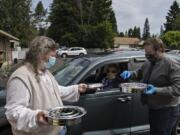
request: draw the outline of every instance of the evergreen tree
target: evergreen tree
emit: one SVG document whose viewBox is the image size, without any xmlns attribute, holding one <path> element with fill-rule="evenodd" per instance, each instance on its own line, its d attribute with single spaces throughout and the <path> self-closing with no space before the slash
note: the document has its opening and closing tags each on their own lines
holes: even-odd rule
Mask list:
<svg viewBox="0 0 180 135">
<path fill-rule="evenodd" d="M 39 1 L 35 9 L 34 18 L 34 24 L 39 32 L 39 35 L 45 35 L 46 31 L 47 23 L 47 18 L 46 17 L 47 11 L 44 7 L 42 2 L 40 1 Z"/>
<path fill-rule="evenodd" d="M 147 17 L 144 24 L 143 34 L 142 38 L 145 40 L 150 37 L 150 27 L 149 22 Z"/>
<path fill-rule="evenodd" d="M 178 31 L 176 30 L 180 31 L 180 13 L 179 13 L 174 21 L 172 26 L 174 31 L 175 30 Z"/>
<path fill-rule="evenodd" d="M 119 35 L 119 37 L 124 37 L 126 35 L 122 32 L 120 32 Z"/>
<path fill-rule="evenodd" d="M 49 20 L 51 24 L 48 31 L 48 35 L 54 39 L 61 44 L 67 43 L 67 42 L 71 45 L 77 45 L 78 43 L 78 42 L 75 35 L 78 30 L 79 25 L 83 25 L 83 23 L 81 20 L 79 8 L 76 5 L 75 1 L 69 0 L 53 0 L 53 2 L 50 9 L 51 11 L 50 13 Z"/>
<path fill-rule="evenodd" d="M 152 36 L 150 37 L 154 38 L 158 38 L 159 37 L 158 34 L 152 34 Z"/>
<path fill-rule="evenodd" d="M 132 37 L 140 38 L 141 37 L 140 33 L 141 35 L 140 31 L 140 27 L 136 27 L 136 25 L 133 30 L 133 34 Z"/>
<path fill-rule="evenodd" d="M 125 37 L 128 37 L 128 31 L 126 29 L 125 33 Z"/>
<path fill-rule="evenodd" d="M 168 13 L 167 14 L 166 19 L 166 23 L 164 24 L 165 28 L 165 32 L 173 30 L 173 23 L 175 20 L 177 16 L 180 12 L 180 8 L 178 3 L 176 2 L 178 1 L 174 1 L 172 5 L 171 4 L 170 9 Z"/>
<path fill-rule="evenodd" d="M 133 29 L 131 27 L 128 31 L 128 37 L 133 37 Z"/>
<path fill-rule="evenodd" d="M 161 24 L 160 32 L 160 36 L 163 35 L 164 31 L 163 26 Z"/>
<path fill-rule="evenodd" d="M 111 22 L 112 26 L 112 28 L 115 34 L 116 33 L 117 34 L 118 33 L 117 28 L 117 24 L 115 16 L 114 11 L 111 11 L 110 16 L 110 20 L 109 21 Z"/>
<path fill-rule="evenodd" d="M 136 38 L 137 36 L 140 40 L 141 38 L 141 31 L 139 26 L 137 29 L 137 33 Z"/>
<path fill-rule="evenodd" d="M 93 44 L 95 44 L 94 39 L 90 37 L 94 37 L 94 31 L 96 31 L 99 35 L 96 34 L 98 38 L 99 38 L 101 42 L 107 42 L 108 41 L 103 38 L 107 36 L 102 36 L 101 34 L 98 30 L 102 29 L 103 26 L 105 32 L 107 29 L 107 35 L 113 39 L 114 35 L 110 29 L 111 29 L 115 32 L 117 32 L 117 28 L 116 23 L 115 16 L 113 12 L 111 7 L 112 1 L 110 0 L 88 0 L 84 1 L 80 0 L 64 0 L 58 1 L 60 0 L 54 0 L 52 4 L 51 9 L 49 20 L 50 20 L 51 24 L 48 31 L 48 35 L 53 38 L 58 42 L 61 44 L 62 43 L 67 42 L 72 46 L 86 46 L 87 44 L 91 45 L 88 47 L 93 47 Z M 108 46 L 112 46 L 113 40 L 107 40 L 110 42 Z M 101 43 L 104 44 L 107 48 L 106 43 Z M 87 43 L 86 41 L 87 40 L 91 43 Z M 112 36 L 109 35 L 112 34 Z M 99 45 L 102 47 L 100 44 Z"/>
<path fill-rule="evenodd" d="M 138 27 L 134 26 L 132 34 L 132 37 L 137 37 L 137 28 Z"/>
<path fill-rule="evenodd" d="M 31 4 L 31 0 L 0 0 L 0 29 L 1 29 L 19 38 L 22 46 L 27 46 L 29 42 L 33 37 L 35 31 L 31 25 L 31 15 L 30 17 L 31 12 L 30 10 Z"/>
<path fill-rule="evenodd" d="M 131 27 L 128 31 L 128 37 L 132 37 L 141 38 L 141 36 L 140 27 L 138 27 L 134 26 L 133 30 Z"/>
</svg>

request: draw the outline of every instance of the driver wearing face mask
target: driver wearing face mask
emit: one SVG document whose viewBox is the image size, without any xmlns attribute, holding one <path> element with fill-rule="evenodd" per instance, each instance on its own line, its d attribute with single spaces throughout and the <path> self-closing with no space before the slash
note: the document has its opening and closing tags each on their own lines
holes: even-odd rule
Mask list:
<svg viewBox="0 0 180 135">
<path fill-rule="evenodd" d="M 108 66 L 108 67 L 106 71 L 106 75 L 102 80 L 102 84 L 104 85 L 104 89 L 109 88 L 117 88 L 119 83 L 119 81 L 117 77 L 118 71 L 118 66 L 115 64 L 111 64 L 109 65 Z"/>
</svg>

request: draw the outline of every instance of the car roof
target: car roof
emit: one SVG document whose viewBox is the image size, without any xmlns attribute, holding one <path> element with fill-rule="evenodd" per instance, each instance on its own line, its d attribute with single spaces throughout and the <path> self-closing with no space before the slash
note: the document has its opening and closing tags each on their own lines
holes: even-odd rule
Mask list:
<svg viewBox="0 0 180 135">
<path fill-rule="evenodd" d="M 85 57 L 88 59 L 92 61 L 97 61 L 106 60 L 110 60 L 116 58 L 118 59 L 123 58 L 121 59 L 125 58 L 140 57 L 145 57 L 144 53 L 145 55 L 144 51 L 120 51 L 116 52 L 100 53 L 95 54 L 91 54 Z"/>
</svg>

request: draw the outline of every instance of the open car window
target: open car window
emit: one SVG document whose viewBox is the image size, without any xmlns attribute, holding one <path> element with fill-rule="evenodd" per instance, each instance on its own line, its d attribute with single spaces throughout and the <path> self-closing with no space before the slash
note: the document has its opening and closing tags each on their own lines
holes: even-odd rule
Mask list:
<svg viewBox="0 0 180 135">
<path fill-rule="evenodd" d="M 119 84 L 125 81 L 121 79 L 123 78 L 120 78 L 120 72 L 121 74 L 124 70 L 128 70 L 128 62 L 122 62 L 124 63 L 120 62 L 122 63 L 110 63 L 102 65 L 99 67 L 95 67 L 87 76 L 84 80 L 83 82 L 87 84 L 96 83 L 103 83 L 104 87 L 98 92 L 108 91 L 112 89 L 113 88 L 119 88 Z M 117 67 L 117 71 L 116 75 L 114 79 L 109 79 L 107 74 L 108 68 L 108 66 L 112 64 L 115 64 Z"/>
</svg>

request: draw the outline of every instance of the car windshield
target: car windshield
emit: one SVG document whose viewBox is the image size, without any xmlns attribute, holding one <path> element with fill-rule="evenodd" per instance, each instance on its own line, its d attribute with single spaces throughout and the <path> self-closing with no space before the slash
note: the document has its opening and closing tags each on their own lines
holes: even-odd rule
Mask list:
<svg viewBox="0 0 180 135">
<path fill-rule="evenodd" d="M 65 86 L 69 84 L 76 76 L 88 66 L 89 66 L 90 62 L 89 60 L 81 58 L 77 59 L 76 59 L 70 62 L 65 64 L 62 68 L 55 72 L 54 71 L 54 76 L 60 85 Z"/>
</svg>

